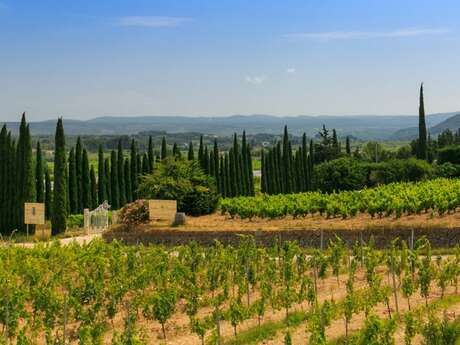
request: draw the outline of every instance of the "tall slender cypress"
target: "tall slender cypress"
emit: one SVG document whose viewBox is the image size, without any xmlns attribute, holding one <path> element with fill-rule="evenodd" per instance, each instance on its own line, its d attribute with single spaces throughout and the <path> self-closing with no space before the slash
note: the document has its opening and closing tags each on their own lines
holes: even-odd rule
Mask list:
<svg viewBox="0 0 460 345">
<path fill-rule="evenodd" d="M 291 181 L 291 158 L 289 148 L 289 140 L 287 126 L 284 127 L 283 146 L 283 153 L 282 157 L 283 161 L 283 173 L 284 187 L 283 192 L 288 193 L 290 193 L 292 189 Z"/>
<path fill-rule="evenodd" d="M 67 174 L 66 163 L 65 140 L 64 130 L 62 118 L 59 118 L 56 126 L 55 143 L 54 174 L 53 204 L 52 209 L 52 233 L 55 235 L 66 230 L 67 202 L 67 191 L 66 178 Z"/>
<path fill-rule="evenodd" d="M 128 202 L 132 202 L 133 200 L 132 190 L 131 175 L 130 159 L 126 158 L 124 162 L 124 168 L 125 188 L 125 193 L 127 201 Z"/>
<path fill-rule="evenodd" d="M 122 207 L 126 204 L 126 192 L 125 188 L 124 167 L 124 158 L 122 145 L 121 140 L 119 140 L 118 145 L 118 155 L 117 162 L 118 172 L 119 194 L 119 206 Z M 149 171 L 150 169 L 150 161 L 148 158 L 148 161 L 146 165 Z"/>
<path fill-rule="evenodd" d="M 131 152 L 130 156 L 131 170 L 131 175 L 130 173 L 131 181 L 131 188 L 133 200 L 137 200 L 137 191 L 138 181 L 137 177 L 138 175 L 137 154 L 137 150 L 136 143 L 133 138 L 131 145 Z"/>
<path fill-rule="evenodd" d="M 149 136 L 148 153 L 149 169 L 149 173 L 152 173 L 154 168 L 154 154 L 153 141 L 152 136 Z"/>
<path fill-rule="evenodd" d="M 167 156 L 167 146 L 166 139 L 163 135 L 161 146 L 161 159 L 164 160 Z"/>
<path fill-rule="evenodd" d="M 112 199 L 111 180 L 110 160 L 110 158 L 105 158 L 104 163 L 104 168 L 105 176 L 104 180 L 107 199 L 107 200 L 111 206 L 112 204 Z"/>
<path fill-rule="evenodd" d="M 18 195 L 16 199 L 18 202 L 16 212 L 17 210 L 16 216 L 18 229 L 25 230 L 24 217 L 24 202 L 35 202 L 36 198 L 35 188 L 36 190 L 36 182 L 34 176 L 34 171 L 32 153 L 32 148 L 30 130 L 29 125 L 26 123 L 25 112 L 22 117 L 20 128 L 20 132 L 17 146 L 16 167 L 15 173 L 18 178 L 16 186 Z"/>
<path fill-rule="evenodd" d="M 98 199 L 101 204 L 107 199 L 106 185 L 105 176 L 104 155 L 102 145 L 99 145 L 98 156 Z"/>
<path fill-rule="evenodd" d="M 42 153 L 41 148 L 40 141 L 37 141 L 36 152 L 36 168 L 35 172 L 36 188 L 36 200 L 39 204 L 44 202 L 44 176 Z"/>
<path fill-rule="evenodd" d="M 188 157 L 187 155 L 188 160 L 193 160 L 195 159 L 194 154 L 194 150 L 192 141 L 190 141 L 188 149 Z"/>
<path fill-rule="evenodd" d="M 69 194 L 68 198 L 69 202 L 69 209 L 71 214 L 75 214 L 79 213 L 77 185 L 76 170 L 76 165 L 75 152 L 73 148 L 69 151 L 68 164 L 68 190 Z"/>
<path fill-rule="evenodd" d="M 83 149 L 82 156 L 82 196 L 83 208 L 90 208 L 92 204 L 91 197 L 91 184 L 90 177 L 89 164 L 88 155 L 86 149 Z"/>
<path fill-rule="evenodd" d="M 427 132 L 425 116 L 424 100 L 423 87 L 423 82 L 420 87 L 419 104 L 419 134 L 418 143 L 417 158 L 425 160 L 427 159 Z"/>
<path fill-rule="evenodd" d="M 143 175 L 149 174 L 150 171 L 149 166 L 149 161 L 147 153 L 144 153 L 142 157 L 142 174 L 145 174 Z"/>
<path fill-rule="evenodd" d="M 7 140 L 7 129 L 5 124 L 0 132 L 0 162 L 3 162 L 0 165 L 0 234 L 7 234 L 6 230 L 9 226 L 7 219 L 8 210 L 7 205 L 7 201 L 10 197 L 7 193 L 7 174 L 9 173 L 10 167 L 8 166 L 9 158 L 9 150 Z"/>
<path fill-rule="evenodd" d="M 91 200 L 91 207 L 92 209 L 96 209 L 98 206 L 98 192 L 96 178 L 95 170 L 93 165 L 91 165 L 90 172 L 90 180 Z"/>
<path fill-rule="evenodd" d="M 112 209 L 115 210 L 119 209 L 120 204 L 119 203 L 119 190 L 118 173 L 117 156 L 116 152 L 112 150 L 111 153 L 111 187 L 112 205 Z"/>
<path fill-rule="evenodd" d="M 201 134 L 200 138 L 198 154 L 198 160 L 203 170 L 204 170 L 204 150 L 203 137 Z"/>
<path fill-rule="evenodd" d="M 349 157 L 351 154 L 351 150 L 350 139 L 348 135 L 346 138 L 346 153 Z"/>
<path fill-rule="evenodd" d="M 48 167 L 45 167 L 45 196 L 44 200 L 45 206 L 45 218 L 50 221 L 52 214 L 52 194 L 51 181 Z"/>
<path fill-rule="evenodd" d="M 76 191 L 77 191 L 78 209 L 78 213 L 82 213 L 83 211 L 83 199 L 82 178 L 82 152 L 83 150 L 80 137 L 78 137 L 77 140 L 75 151 L 75 155 L 76 177 L 76 182 L 77 186 Z"/>
</svg>

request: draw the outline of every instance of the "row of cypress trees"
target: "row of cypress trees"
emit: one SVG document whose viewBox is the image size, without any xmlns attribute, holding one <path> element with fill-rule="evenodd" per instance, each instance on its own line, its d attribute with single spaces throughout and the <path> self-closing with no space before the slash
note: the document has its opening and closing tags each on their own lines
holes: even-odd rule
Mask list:
<svg viewBox="0 0 460 345">
<path fill-rule="evenodd" d="M 303 134 L 302 143 L 294 154 L 289 136 L 287 128 L 285 125 L 284 132 L 282 141 L 277 143 L 274 147 L 268 149 L 268 152 L 262 151 L 261 164 L 261 192 L 269 194 L 273 194 L 302 192 L 311 190 L 313 177 L 314 151 L 313 141 L 311 140 L 309 146 L 307 144 L 307 138 L 305 133 Z"/>
<path fill-rule="evenodd" d="M 207 145 L 203 145 L 203 138 L 201 135 L 198 153 L 198 161 L 204 172 L 214 178 L 219 192 L 223 197 L 246 196 L 252 196 L 255 194 L 254 185 L 251 149 L 246 137 L 246 133 L 244 131 L 240 144 L 236 132 L 233 137 L 233 145 L 228 152 L 220 155 L 217 140 L 214 140 L 213 148 L 209 150 Z M 189 143 L 188 159 L 191 160 L 195 159 L 194 155 L 193 144 Z"/>
<path fill-rule="evenodd" d="M 23 114 L 21 120 L 19 131 L 19 135 L 15 141 L 11 133 L 4 124 L 0 132 L 0 221 L 0 230 L 2 234 L 8 234 L 14 229 L 21 231 L 25 230 L 24 219 L 24 202 L 36 202 L 38 197 L 41 203 L 44 199 L 43 180 L 40 185 L 35 178 L 42 178 L 43 174 L 34 170 L 34 160 L 32 156 L 32 148 L 30 130 L 26 120 L 25 114 Z M 41 164 L 41 150 L 39 150 L 40 157 L 36 160 Z M 36 187 L 42 188 L 39 193 L 36 193 Z"/>
</svg>

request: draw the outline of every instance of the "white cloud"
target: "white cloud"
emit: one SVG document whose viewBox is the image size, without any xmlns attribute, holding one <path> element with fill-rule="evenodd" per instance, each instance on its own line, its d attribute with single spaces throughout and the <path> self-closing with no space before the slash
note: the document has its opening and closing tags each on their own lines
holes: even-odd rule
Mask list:
<svg viewBox="0 0 460 345">
<path fill-rule="evenodd" d="M 246 82 L 254 85 L 258 85 L 263 83 L 266 81 L 267 77 L 264 75 L 260 75 L 256 76 L 246 76 L 245 79 Z"/>
<path fill-rule="evenodd" d="M 286 73 L 290 74 L 294 74 L 296 72 L 296 68 L 293 68 L 291 67 L 286 69 Z"/>
<path fill-rule="evenodd" d="M 187 18 L 179 17 L 155 16 L 127 16 L 120 19 L 118 23 L 120 26 L 133 27 L 152 27 L 156 28 L 163 27 L 176 27 L 191 19 Z"/>
<path fill-rule="evenodd" d="M 286 37 L 291 38 L 326 40 L 340 40 L 355 39 L 378 38 L 393 38 L 410 37 L 430 35 L 445 34 L 451 32 L 451 30 L 444 28 L 434 28 L 430 29 L 405 29 L 389 31 L 342 31 L 320 32 L 294 33 L 285 35 Z"/>
</svg>

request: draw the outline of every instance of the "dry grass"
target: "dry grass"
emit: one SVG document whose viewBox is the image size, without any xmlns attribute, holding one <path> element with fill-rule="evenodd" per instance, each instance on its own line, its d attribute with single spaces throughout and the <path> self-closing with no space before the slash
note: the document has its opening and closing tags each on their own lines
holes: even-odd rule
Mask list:
<svg viewBox="0 0 460 345">
<path fill-rule="evenodd" d="M 322 230 L 320 229 L 341 230 L 398 229 L 409 229 L 413 228 L 424 229 L 456 228 L 460 226 L 460 213 L 447 214 L 442 216 L 427 214 L 404 216 L 399 219 L 393 217 L 379 218 L 372 218 L 368 215 L 363 214 L 349 219 L 334 218 L 328 219 L 318 215 L 295 219 L 290 216 L 280 219 L 265 219 L 255 218 L 251 220 L 244 220 L 237 218 L 233 218 L 215 213 L 216 214 L 198 217 L 188 217 L 185 225 L 177 228 L 171 227 L 165 224 L 149 224 L 149 228 L 158 228 L 163 230 L 172 229 L 203 231 L 233 231 L 256 230 Z"/>
</svg>

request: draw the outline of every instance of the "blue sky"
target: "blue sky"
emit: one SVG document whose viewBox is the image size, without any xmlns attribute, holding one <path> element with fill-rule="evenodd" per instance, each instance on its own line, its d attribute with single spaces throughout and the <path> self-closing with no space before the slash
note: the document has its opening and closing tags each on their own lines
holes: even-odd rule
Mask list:
<svg viewBox="0 0 460 345">
<path fill-rule="evenodd" d="M 419 82 L 425 81 L 427 112 L 460 111 L 460 40 L 458 19 L 460 12 L 460 1 L 392 0 L 297 0 L 200 0 L 77 0 L 0 0 L 0 120 L 16 120 L 22 111 L 27 111 L 29 120 L 38 120 L 59 117 L 83 119 L 106 115 L 193 115 L 216 116 L 259 113 L 279 115 L 360 114 L 416 114 Z"/>
</svg>

